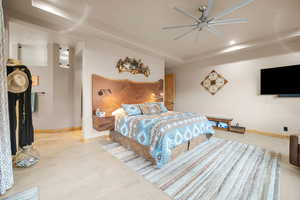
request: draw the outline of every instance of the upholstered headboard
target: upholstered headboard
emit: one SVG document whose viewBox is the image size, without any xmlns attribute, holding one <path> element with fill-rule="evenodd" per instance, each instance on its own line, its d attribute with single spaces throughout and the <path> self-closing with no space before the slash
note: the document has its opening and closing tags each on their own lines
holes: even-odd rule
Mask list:
<svg viewBox="0 0 300 200">
<path fill-rule="evenodd" d="M 94 74 L 92 77 L 92 109 L 94 115 L 97 108 L 99 108 L 102 112 L 106 112 L 106 116 L 111 116 L 111 113 L 121 106 L 121 104 L 138 104 L 148 102 L 158 102 L 163 101 L 163 79 L 156 82 L 138 82 L 127 80 L 115 80 L 107 78 Z"/>
</svg>

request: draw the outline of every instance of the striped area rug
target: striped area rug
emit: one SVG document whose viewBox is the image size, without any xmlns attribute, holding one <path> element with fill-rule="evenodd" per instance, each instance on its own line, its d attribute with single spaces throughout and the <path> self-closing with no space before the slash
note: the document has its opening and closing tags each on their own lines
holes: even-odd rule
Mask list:
<svg viewBox="0 0 300 200">
<path fill-rule="evenodd" d="M 38 188 L 36 187 L 34 188 L 32 188 L 23 192 L 18 193 L 7 198 L 2 199 L 4 200 L 37 200 L 39 199 Z"/>
<path fill-rule="evenodd" d="M 210 140 L 197 146 L 197 147 L 177 158 L 160 169 L 156 168 L 148 161 L 116 143 L 112 143 L 104 145 L 102 147 L 146 179 L 157 186 L 163 191 L 176 200 L 245 200 L 275 200 L 279 199 L 279 161 L 280 155 L 255 146 L 216 138 L 211 138 Z"/>
</svg>

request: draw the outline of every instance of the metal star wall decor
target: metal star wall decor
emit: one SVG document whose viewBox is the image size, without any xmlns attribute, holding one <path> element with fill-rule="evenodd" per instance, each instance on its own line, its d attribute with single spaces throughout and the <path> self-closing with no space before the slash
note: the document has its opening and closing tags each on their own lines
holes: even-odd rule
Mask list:
<svg viewBox="0 0 300 200">
<path fill-rule="evenodd" d="M 228 81 L 221 75 L 215 71 L 213 69 L 213 71 L 209 73 L 201 83 L 201 84 L 207 91 L 213 95 L 215 95 Z"/>
</svg>

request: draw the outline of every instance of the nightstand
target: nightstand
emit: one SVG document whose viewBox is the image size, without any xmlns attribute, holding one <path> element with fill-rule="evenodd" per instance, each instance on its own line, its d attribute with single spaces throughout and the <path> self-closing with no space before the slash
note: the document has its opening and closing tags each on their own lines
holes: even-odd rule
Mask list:
<svg viewBox="0 0 300 200">
<path fill-rule="evenodd" d="M 114 116 L 102 117 L 98 117 L 94 115 L 93 118 L 93 128 L 98 131 L 113 130 L 114 130 L 115 122 L 115 118 Z"/>
</svg>

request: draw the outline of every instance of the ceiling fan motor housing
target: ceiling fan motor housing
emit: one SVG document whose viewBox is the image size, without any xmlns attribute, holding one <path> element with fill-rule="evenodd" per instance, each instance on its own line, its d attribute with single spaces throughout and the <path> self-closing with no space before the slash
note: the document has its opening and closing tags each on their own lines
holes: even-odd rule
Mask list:
<svg viewBox="0 0 300 200">
<path fill-rule="evenodd" d="M 203 5 L 199 7 L 198 10 L 200 13 L 201 11 L 201 16 L 199 18 L 200 21 L 205 22 L 207 19 L 208 18 L 204 16 L 204 12 L 209 8 L 205 5 Z"/>
</svg>

